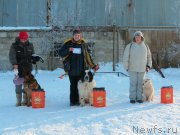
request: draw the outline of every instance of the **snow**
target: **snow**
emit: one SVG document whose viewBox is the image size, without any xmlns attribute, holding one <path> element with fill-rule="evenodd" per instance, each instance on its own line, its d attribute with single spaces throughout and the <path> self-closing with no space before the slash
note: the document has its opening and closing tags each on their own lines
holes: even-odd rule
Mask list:
<svg viewBox="0 0 180 135">
<path fill-rule="evenodd" d="M 120 77 L 116 74 L 96 74 L 95 79 L 97 83 L 97 87 L 105 87 L 107 95 L 107 107 L 97 108 L 88 105 L 84 107 L 77 106 L 69 107 L 69 80 L 66 75 L 63 79 L 57 78 L 64 73 L 63 69 L 57 69 L 53 71 L 42 71 L 41 69 L 35 77 L 46 92 L 46 107 L 42 109 L 36 109 L 24 106 L 19 107 L 15 107 L 16 98 L 15 97 L 14 84 L 11 82 L 14 76 L 13 72 L 0 73 L 0 134 L 3 135 L 117 135 L 150 134 L 180 134 L 180 73 L 180 69 L 176 68 L 169 68 L 162 70 L 166 77 L 165 79 L 161 78 L 159 74 L 156 71 L 152 70 L 147 74 L 147 77 L 151 78 L 155 89 L 155 101 L 150 103 L 146 102 L 142 104 L 137 103 L 135 104 L 130 104 L 128 99 L 129 91 L 129 78 L 120 74 Z M 168 86 L 172 84 L 174 91 L 174 104 L 160 104 L 160 90 L 162 86 Z M 99 71 L 112 71 L 112 63 L 104 64 L 102 62 Z M 116 71 L 120 71 L 126 74 L 128 74 L 123 68 L 121 64 L 116 66 Z"/>
<path fill-rule="evenodd" d="M 0 30 L 10 31 L 15 30 L 51 30 L 52 28 L 51 27 L 41 26 L 33 26 L 19 27 L 10 27 L 2 26 L 4 27 L 0 27 Z"/>
</svg>

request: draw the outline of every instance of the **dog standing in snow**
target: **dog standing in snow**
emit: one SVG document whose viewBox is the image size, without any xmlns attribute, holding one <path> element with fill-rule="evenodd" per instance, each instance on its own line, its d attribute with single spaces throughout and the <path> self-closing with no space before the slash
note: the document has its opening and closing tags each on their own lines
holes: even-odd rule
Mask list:
<svg viewBox="0 0 180 135">
<path fill-rule="evenodd" d="M 148 101 L 149 102 L 154 100 L 154 90 L 153 85 L 151 79 L 144 79 L 143 84 L 142 88 L 143 86 L 143 93 L 144 101 Z"/>
<path fill-rule="evenodd" d="M 94 79 L 93 80 L 93 75 L 91 71 L 87 70 L 86 70 L 84 74 L 82 75 L 81 80 L 78 81 L 78 85 L 79 99 L 80 106 L 84 106 L 85 104 L 86 103 L 90 103 L 88 104 L 92 105 L 92 98 L 91 94 L 93 90 L 94 87 L 96 87 L 96 83 Z"/>
</svg>

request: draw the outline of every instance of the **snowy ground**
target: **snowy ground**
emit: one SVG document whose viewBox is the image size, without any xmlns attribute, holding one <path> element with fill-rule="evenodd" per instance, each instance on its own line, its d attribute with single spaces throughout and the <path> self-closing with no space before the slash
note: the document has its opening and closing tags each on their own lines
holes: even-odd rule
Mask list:
<svg viewBox="0 0 180 135">
<path fill-rule="evenodd" d="M 170 68 L 168 69 L 162 69 L 166 77 L 165 79 L 161 78 L 156 71 L 152 70 L 146 75 L 152 79 L 155 89 L 156 100 L 152 103 L 134 104 L 130 104 L 128 99 L 129 91 L 128 93 L 129 85 L 129 78 L 122 75 L 118 76 L 115 74 L 96 74 L 95 78 L 98 87 L 105 87 L 107 94 L 107 107 L 101 108 L 95 108 L 90 106 L 80 107 L 69 107 L 69 81 L 67 76 L 62 80 L 58 78 L 63 71 L 61 68 L 54 71 L 39 71 L 36 77 L 38 81 L 45 90 L 46 92 L 46 107 L 43 109 L 33 109 L 30 107 L 15 107 L 15 101 L 16 103 L 14 87 L 12 82 L 13 76 L 13 72 L 0 73 L 0 135 L 123 135 L 146 134 L 180 134 L 180 69 Z M 172 85 L 174 89 L 174 104 L 160 104 L 160 87 Z M 112 71 L 112 67 L 110 63 L 105 65 L 101 64 L 101 68 L 100 71 Z M 119 71 L 126 73 L 123 69 L 121 65 L 115 68 Z"/>
</svg>

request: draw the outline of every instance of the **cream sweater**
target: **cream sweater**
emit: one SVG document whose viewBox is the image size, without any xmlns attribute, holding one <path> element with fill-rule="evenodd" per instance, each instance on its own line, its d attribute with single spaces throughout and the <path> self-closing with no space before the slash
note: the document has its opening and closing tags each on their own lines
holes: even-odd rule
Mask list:
<svg viewBox="0 0 180 135">
<path fill-rule="evenodd" d="M 146 70 L 146 66 L 152 67 L 150 66 L 152 66 L 152 62 L 151 53 L 149 47 L 143 42 L 140 44 L 136 44 L 135 42 L 131 42 L 133 43 L 128 44 L 125 49 L 123 57 L 123 65 L 125 69 L 129 71 L 140 72 L 145 72 Z"/>
</svg>

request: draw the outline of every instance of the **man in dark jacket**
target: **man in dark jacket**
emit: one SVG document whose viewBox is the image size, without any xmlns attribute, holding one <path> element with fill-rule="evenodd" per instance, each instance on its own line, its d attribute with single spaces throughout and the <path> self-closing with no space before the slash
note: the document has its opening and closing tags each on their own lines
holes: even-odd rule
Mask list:
<svg viewBox="0 0 180 135">
<path fill-rule="evenodd" d="M 28 41 L 28 33 L 24 31 L 20 32 L 18 37 L 16 38 L 14 43 L 12 43 L 9 53 L 9 58 L 15 72 L 16 71 L 17 71 L 17 75 L 19 78 L 23 78 L 23 72 L 26 71 L 32 71 L 32 66 L 31 57 L 33 53 L 34 55 L 34 49 L 33 44 Z M 17 101 L 16 106 L 26 105 L 27 101 L 27 97 L 22 88 L 22 84 L 18 84 L 17 86 L 16 84 L 16 89 L 15 89 Z M 22 93 L 23 95 L 23 102 L 22 99 Z"/>
<path fill-rule="evenodd" d="M 73 32 L 73 37 L 65 41 L 64 45 L 63 46 L 60 51 L 60 56 L 65 58 L 68 64 L 66 68 L 67 71 L 69 76 L 70 84 L 70 106 L 79 105 L 79 96 L 78 91 L 77 84 L 80 79 L 80 78 L 84 71 L 90 68 L 94 69 L 94 71 L 97 71 L 99 68 L 99 66 L 94 64 L 91 57 L 90 52 L 90 50 L 84 40 L 81 36 L 81 33 L 79 29 L 75 29 Z"/>
</svg>

